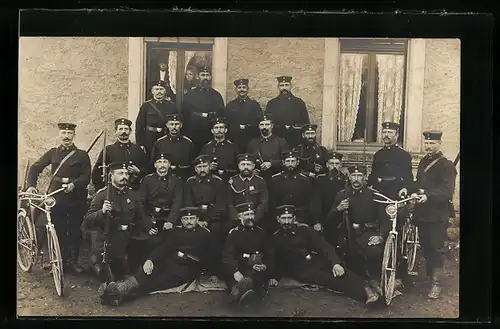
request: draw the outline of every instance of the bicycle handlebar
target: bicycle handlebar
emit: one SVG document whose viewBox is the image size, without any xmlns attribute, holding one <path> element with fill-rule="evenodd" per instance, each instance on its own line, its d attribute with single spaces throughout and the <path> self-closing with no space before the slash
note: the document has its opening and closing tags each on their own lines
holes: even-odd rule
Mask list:
<svg viewBox="0 0 500 329">
<path fill-rule="evenodd" d="M 64 190 L 66 188 L 61 188 L 59 189 L 54 191 L 49 194 L 41 194 L 24 192 L 20 192 L 19 195 L 20 198 L 34 199 L 37 200 L 43 200 L 56 194 Z"/>
<path fill-rule="evenodd" d="M 415 197 L 411 197 L 399 200 L 393 200 L 384 195 L 380 193 L 374 193 L 374 195 L 379 196 L 386 199 L 385 201 L 383 200 L 378 200 L 374 199 L 375 202 L 387 204 L 403 203 L 417 198 Z"/>
</svg>

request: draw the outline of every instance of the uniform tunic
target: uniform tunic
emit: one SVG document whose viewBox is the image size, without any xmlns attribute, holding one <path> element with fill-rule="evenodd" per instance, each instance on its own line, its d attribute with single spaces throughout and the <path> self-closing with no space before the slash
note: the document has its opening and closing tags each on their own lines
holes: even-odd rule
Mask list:
<svg viewBox="0 0 500 329">
<path fill-rule="evenodd" d="M 270 115 L 271 116 L 276 127 L 277 134 L 285 138 L 290 147 L 292 148 L 298 145 L 300 140 L 300 133 L 296 131 L 291 131 L 287 132 L 284 128 L 285 125 L 294 126 L 292 125 L 300 126 L 310 123 L 308 112 L 304 101 L 290 93 L 288 96 L 280 95 L 270 100 L 267 104 L 265 114 Z"/>
<path fill-rule="evenodd" d="M 266 183 L 262 177 L 255 174 L 249 177 L 243 177 L 240 175 L 236 175 L 230 178 L 228 182 L 229 187 L 227 196 L 228 198 L 228 202 L 229 224 L 234 223 L 233 227 L 239 223 L 235 206 L 242 203 L 249 202 L 253 202 L 255 209 L 255 222 L 258 223 L 261 221 L 268 210 L 269 204 L 269 194 Z"/>
<path fill-rule="evenodd" d="M 226 117 L 228 126 L 228 139 L 231 140 L 237 144 L 241 150 L 246 150 L 249 142 L 252 139 L 258 137 L 259 133 L 257 128 L 262 117 L 262 109 L 257 101 L 248 97 L 242 98 L 236 98 L 228 103 L 225 109 L 224 116 Z"/>
<path fill-rule="evenodd" d="M 157 139 L 165 135 L 166 131 L 165 125 L 166 123 L 166 118 L 168 114 L 173 114 L 178 113 L 175 103 L 171 100 L 166 99 L 158 101 L 151 98 L 142 105 L 137 116 L 135 129 L 136 143 L 145 147 L 149 156 L 153 145 Z M 161 115 L 158 114 L 159 111 Z"/>
<path fill-rule="evenodd" d="M 412 158 L 410 154 L 397 145 L 385 146 L 374 154 L 373 161 L 372 170 L 368 178 L 368 185 L 372 185 L 377 190 L 381 193 L 394 200 L 401 188 L 410 188 L 413 183 L 412 162 Z"/>
<path fill-rule="evenodd" d="M 287 151 L 289 147 L 286 141 L 282 138 L 273 134 L 269 137 L 262 137 L 256 138 L 250 141 L 248 147 L 247 152 L 256 156 L 257 160 L 257 168 L 264 162 L 271 162 L 271 168 L 261 172 L 262 176 L 266 179 L 266 182 L 270 182 L 271 176 L 281 171 L 281 162 L 282 152 Z"/>
<path fill-rule="evenodd" d="M 138 188 L 141 180 L 147 173 L 149 170 L 149 160 L 147 155 L 140 146 L 129 141 L 128 143 L 123 143 L 116 141 L 115 143 L 106 146 L 106 164 L 108 165 L 114 162 L 128 162 L 138 167 L 140 171 L 139 175 L 130 175 L 129 184 L 134 190 Z M 103 161 L 103 151 L 101 151 L 92 171 L 92 182 L 96 189 L 97 190 L 103 188 L 105 184 L 102 178 L 102 168 L 101 168 Z"/>
<path fill-rule="evenodd" d="M 212 138 L 210 121 L 211 117 L 210 113 L 215 113 L 216 116 L 222 116 L 225 107 L 223 99 L 220 93 L 211 87 L 205 88 L 198 86 L 185 94 L 182 106 L 182 112 L 184 119 L 186 135 L 193 140 L 196 148 L 198 150 Z"/>
<path fill-rule="evenodd" d="M 203 146 L 199 154 L 206 154 L 212 159 L 216 158 L 218 163 L 218 169 L 213 172 L 220 177 L 225 181 L 238 172 L 238 167 L 236 159 L 238 154 L 240 154 L 240 150 L 237 144 L 229 140 L 226 139 L 220 142 L 213 140 Z"/>
<path fill-rule="evenodd" d="M 306 176 L 311 177 L 315 177 L 317 174 L 326 173 L 327 152 L 326 148 L 316 143 L 312 144 L 301 144 L 296 147 L 296 151 L 298 152 L 299 162 L 299 166 Z M 318 172 L 315 171 L 315 164 L 318 164 L 322 166 L 322 170 Z"/>
<path fill-rule="evenodd" d="M 446 159 L 440 151 L 436 154 L 425 156 L 419 163 L 416 180 L 413 191 L 418 193 L 418 189 L 423 189 L 427 197 L 427 202 L 415 205 L 414 215 L 415 221 L 419 227 L 420 242 L 422 246 L 428 269 L 442 268 L 443 264 L 444 242 L 446 238 L 446 230 L 448 225 L 450 200 L 452 200 L 455 187 L 455 183 L 457 172 L 453 163 Z M 426 171 L 425 170 L 435 159 L 439 159 L 435 164 Z"/>
<path fill-rule="evenodd" d="M 171 167 L 173 172 L 184 180 L 191 176 L 192 172 L 191 164 L 196 155 L 194 145 L 191 139 L 183 135 L 174 136 L 168 135 L 161 138 L 154 144 L 152 152 L 151 163 L 153 163 L 156 154 L 165 153 L 172 155 Z"/>
</svg>

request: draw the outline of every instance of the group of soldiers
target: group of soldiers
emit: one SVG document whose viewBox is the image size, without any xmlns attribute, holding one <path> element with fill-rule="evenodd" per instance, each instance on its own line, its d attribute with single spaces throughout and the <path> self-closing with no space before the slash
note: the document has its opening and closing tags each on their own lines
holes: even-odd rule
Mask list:
<svg viewBox="0 0 500 329">
<path fill-rule="evenodd" d="M 305 103 L 291 93 L 291 76 L 278 77 L 279 96 L 271 100 L 263 112 L 257 102 L 248 97 L 248 79 L 237 79 L 234 83 L 238 97 L 224 106 L 221 95 L 210 86 L 210 68 L 199 69 L 200 85 L 186 93 L 181 114 L 177 113 L 175 103 L 166 91 L 169 87 L 162 81 L 155 82 L 151 89 L 153 98 L 141 106 L 136 123 L 136 143 L 131 143 L 132 121 L 121 118 L 115 121 L 116 143 L 104 146 L 92 171 L 88 154 L 74 146 L 75 124 L 59 123 L 61 145 L 48 151 L 30 167 L 27 184 L 29 191 L 35 191 L 38 175 L 48 165 L 52 166 L 51 191 L 63 187 L 65 192 L 56 195 L 57 203 L 53 210 L 53 220 L 60 239 L 66 270 L 80 273 L 84 270 L 77 262 L 81 231 L 90 232 L 93 240 L 92 269 L 102 280 L 99 292 L 103 302 L 118 304 L 128 296 L 175 287 L 206 274 L 211 282 L 226 281 L 230 302 L 239 305 L 260 301 L 269 286 L 276 286 L 282 277 L 291 277 L 303 282 L 325 287 L 369 304 L 376 302 L 382 294 L 379 285 L 383 246 L 391 225 L 384 208 L 374 201 L 374 193 L 379 192 L 392 199 L 412 195 L 416 201 L 413 212 L 413 220 L 420 230 L 420 241 L 425 256 L 427 273 L 432 283 L 428 298 L 438 298 L 442 288 L 444 240 L 456 175 L 455 166 L 440 153 L 442 132 L 424 131 L 425 156 L 420 162 L 415 181 L 412 172 L 411 155 L 397 144 L 399 124 L 385 121 L 381 126 L 384 147 L 375 153 L 371 173 L 362 165 L 349 166 L 347 174 L 342 171 L 342 154 L 328 151 L 316 141 L 316 125 L 310 123 Z M 91 181 L 98 191 L 87 206 L 87 186 Z M 105 267 L 112 269 L 113 279 L 106 274 Z M 350 228 L 346 227 L 345 215 L 348 210 Z M 103 165 L 108 171 L 106 177 L 101 176 Z M 400 276 L 398 286 L 402 287 L 405 276 Z M 102 253 L 105 241 L 106 262 Z"/>
</svg>

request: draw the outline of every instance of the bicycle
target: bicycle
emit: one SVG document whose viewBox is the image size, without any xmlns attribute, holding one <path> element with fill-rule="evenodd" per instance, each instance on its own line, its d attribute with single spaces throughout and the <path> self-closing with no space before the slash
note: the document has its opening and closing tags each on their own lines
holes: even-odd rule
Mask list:
<svg viewBox="0 0 500 329">
<path fill-rule="evenodd" d="M 390 218 L 392 225 L 391 229 L 385 243 L 382 262 L 381 275 L 381 287 L 386 306 L 389 306 L 394 296 L 395 282 L 396 277 L 398 240 L 397 221 L 398 210 L 400 206 L 411 200 L 415 200 L 414 196 L 400 200 L 393 200 L 382 194 L 378 193 L 373 194 L 386 200 L 380 200 L 374 199 L 374 201 L 383 204 L 387 204 L 385 209 Z M 409 234 L 403 233 L 402 245 L 400 246 L 403 256 L 406 246 L 408 237 L 414 237 L 413 233 Z M 405 226 L 412 225 L 409 221 L 405 221 Z M 413 267 L 415 262 L 413 260 Z"/>
<path fill-rule="evenodd" d="M 402 229 L 402 241 L 401 250 L 403 258 L 407 260 L 407 270 L 409 275 L 417 275 L 414 271 L 415 266 L 416 262 L 418 249 L 420 246 L 419 241 L 419 237 L 418 226 L 413 225 L 411 222 L 412 215 L 411 212 L 409 216 L 406 220 L 404 225 Z"/>
<path fill-rule="evenodd" d="M 63 260 L 61 255 L 61 251 L 57 234 L 51 218 L 51 209 L 56 205 L 56 200 L 53 196 L 65 189 L 64 185 L 63 187 L 49 194 L 43 194 L 23 192 L 19 192 L 17 223 L 18 230 L 17 245 L 17 260 L 20 267 L 24 272 L 30 272 L 33 265 L 39 261 L 43 269 L 43 253 L 39 247 L 37 239 L 34 218 L 35 209 L 39 209 L 46 215 L 47 221 L 46 227 L 49 258 L 56 290 L 58 296 L 63 296 L 63 290 L 64 286 L 63 277 Z M 23 201 L 28 202 L 23 208 Z M 31 215 L 28 214 L 27 208 L 29 208 Z"/>
</svg>

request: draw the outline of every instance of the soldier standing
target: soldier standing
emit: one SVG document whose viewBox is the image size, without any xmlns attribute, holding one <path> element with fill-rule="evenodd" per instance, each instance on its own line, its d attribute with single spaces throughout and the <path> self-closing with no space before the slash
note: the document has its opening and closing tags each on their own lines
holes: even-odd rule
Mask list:
<svg viewBox="0 0 500 329">
<path fill-rule="evenodd" d="M 152 152 L 152 161 L 158 153 L 170 154 L 171 158 L 171 170 L 184 181 L 192 174 L 191 162 L 196 156 L 193 142 L 188 137 L 181 135 L 181 130 L 183 125 L 181 116 L 177 114 L 172 114 L 168 116 L 167 121 L 168 135 L 161 138 L 154 144 Z"/>
<path fill-rule="evenodd" d="M 124 280 L 109 283 L 106 290 L 107 300 L 114 305 L 118 305 L 122 303 L 125 297 L 135 290 L 141 295 L 145 295 L 151 292 L 173 288 L 185 283 L 189 284 L 194 280 L 200 277 L 202 269 L 208 268 L 212 272 L 215 257 L 213 253 L 212 236 L 209 230 L 198 225 L 199 216 L 197 208 L 185 207 L 181 209 L 181 225 L 175 226 L 169 233 L 168 237 L 150 253 L 143 265 L 136 270 L 134 275 Z M 219 283 L 218 276 L 213 275 L 208 279 L 212 283 Z"/>
<path fill-rule="evenodd" d="M 316 134 L 317 124 L 308 124 L 301 127 L 301 131 L 303 143 L 297 146 L 296 149 L 298 153 L 300 167 L 306 176 L 314 178 L 319 174 L 327 172 L 325 167 L 327 152 L 326 148 L 318 144 L 316 138 Z"/>
<path fill-rule="evenodd" d="M 186 135 L 193 140 L 196 148 L 196 153 L 198 153 L 202 146 L 206 144 L 211 138 L 210 128 L 211 130 L 210 119 L 214 116 L 222 116 L 224 109 L 224 102 L 221 94 L 210 86 L 211 78 L 211 69 L 205 65 L 198 73 L 199 77 L 199 85 L 195 88 L 187 92 L 184 98 L 182 106 L 182 112 L 184 117 L 184 121 L 186 125 Z"/>
<path fill-rule="evenodd" d="M 253 154 L 257 159 L 258 169 L 267 183 L 270 183 L 272 175 L 273 175 L 281 171 L 281 154 L 289 149 L 286 141 L 282 138 L 272 133 L 274 125 L 270 116 L 264 114 L 259 124 L 259 128 L 261 136 L 250 141 L 248 146 L 247 153 Z"/>
<path fill-rule="evenodd" d="M 425 150 L 427 154 L 419 163 L 414 191 L 418 196 L 417 204 L 415 206 L 414 215 L 415 221 L 419 228 L 420 243 L 424 252 L 427 274 L 431 278 L 432 286 L 428 296 L 431 300 L 439 298 L 442 290 L 442 282 L 444 275 L 443 266 L 444 260 L 443 256 L 444 250 L 444 243 L 450 211 L 450 203 L 453 197 L 457 172 L 453 164 L 445 158 L 440 150 L 442 133 L 441 131 L 427 131 L 423 133 Z"/>
<path fill-rule="evenodd" d="M 318 231 L 321 230 L 311 217 L 313 188 L 309 178 L 299 171 L 297 152 L 293 151 L 287 151 L 282 153 L 283 163 L 283 171 L 277 174 L 273 175 L 269 188 L 271 204 L 271 211 L 280 205 L 286 204 L 294 206 L 298 222 L 313 224 Z M 267 222 L 271 226 L 264 228 L 270 233 L 275 232 L 277 228 L 277 223 L 274 219 L 275 215 L 273 210 L 270 215 L 273 218 Z"/>
<path fill-rule="evenodd" d="M 210 170 L 227 182 L 230 177 L 235 175 L 238 172 L 236 160 L 238 154 L 240 153 L 238 145 L 227 139 L 226 140 L 227 124 L 225 118 L 218 117 L 213 119 L 211 132 L 212 132 L 214 138 L 202 147 L 200 154 L 204 154 L 210 156 Z"/>
<path fill-rule="evenodd" d="M 394 200 L 398 197 L 408 194 L 408 188 L 412 186 L 413 182 L 412 163 L 412 159 L 411 155 L 397 144 L 399 133 L 399 124 L 392 122 L 385 122 L 381 125 L 383 126 L 382 135 L 384 147 L 375 153 L 373 159 L 372 169 L 368 179 L 368 185 L 372 186 L 381 193 Z"/>
<path fill-rule="evenodd" d="M 319 220 L 325 239 L 332 245 L 336 245 L 337 241 L 336 232 L 337 234 L 337 226 L 326 220 L 328 214 L 338 193 L 346 187 L 346 183 L 348 179 L 347 175 L 341 171 L 343 154 L 335 152 L 328 152 L 326 158 L 327 173 L 317 175 L 315 183 L 315 196 L 312 201 L 316 204 L 313 208 L 313 217 Z"/>
<path fill-rule="evenodd" d="M 128 166 L 130 176 L 129 185 L 134 189 L 138 189 L 141 179 L 146 175 L 149 164 L 149 160 L 143 148 L 138 145 L 131 142 L 130 138 L 132 122 L 127 119 L 121 118 L 116 120 L 115 121 L 115 132 L 117 139 L 115 143 L 106 146 L 106 156 L 105 163 L 108 164 L 114 162 L 125 162 L 129 163 L 129 168 Z M 92 172 L 92 183 L 97 191 L 105 186 L 102 175 L 103 151 L 101 151 Z"/>
<path fill-rule="evenodd" d="M 234 80 L 235 89 L 238 97 L 227 104 L 225 111 L 225 117 L 227 118 L 228 130 L 228 139 L 236 143 L 242 151 L 246 150 L 250 140 L 258 136 L 259 132 L 256 128 L 258 125 L 262 116 L 262 111 L 261 107 L 257 101 L 248 97 L 249 87 L 249 80 L 245 78 Z"/>
<path fill-rule="evenodd" d="M 134 269 L 145 261 L 148 254 L 160 243 L 166 232 L 165 231 L 170 229 L 177 224 L 180 216 L 180 209 L 182 205 L 182 198 L 183 184 L 180 178 L 173 174 L 170 169 L 171 163 L 171 155 L 160 153 L 156 155 L 154 163 L 155 168 L 155 172 L 146 176 L 142 181 L 140 186 L 139 193 L 141 204 L 146 214 L 149 215 L 150 220 L 144 222 L 145 226 L 145 231 L 149 231 L 149 238 L 144 240 L 142 236 L 133 237 L 129 249 L 129 263 L 131 268 Z"/>
<path fill-rule="evenodd" d="M 235 207 L 236 205 L 248 202 L 252 202 L 255 208 L 255 215 L 254 222 L 258 224 L 263 220 L 269 206 L 269 194 L 266 183 L 263 178 L 255 174 L 255 164 L 256 160 L 254 155 L 250 154 L 240 154 L 237 159 L 240 173 L 230 178 L 228 182 L 229 187 L 227 196 L 228 200 L 228 213 L 229 217 L 224 228 L 224 234 L 232 228 L 238 225 L 239 221 L 238 213 Z"/>
<path fill-rule="evenodd" d="M 165 81 L 160 80 L 153 83 L 151 90 L 153 98 L 145 102 L 140 109 L 136 121 L 136 130 L 135 135 L 137 145 L 143 146 L 150 157 L 151 157 L 151 150 L 157 139 L 165 135 L 165 130 L 166 118 L 168 114 L 178 113 L 175 102 L 171 97 L 167 95 L 167 85 Z"/>
<path fill-rule="evenodd" d="M 108 242 L 111 246 L 109 251 L 108 257 L 112 271 L 117 278 L 121 278 L 125 275 L 127 271 L 125 263 L 127 247 L 131 232 L 136 232 L 140 231 L 145 227 L 144 223 L 147 219 L 143 211 L 140 201 L 139 194 L 128 186 L 129 174 L 127 162 L 118 162 L 109 164 L 110 176 L 110 182 L 108 186 L 98 191 L 93 199 L 84 219 L 88 228 L 104 232 L 106 219 L 106 214 L 110 213 L 110 228 L 107 236 Z M 93 265 L 93 270 L 100 276 L 102 284 L 101 283 L 100 291 L 101 293 L 105 287 L 104 283 L 110 278 L 105 278 L 102 263 L 102 248 L 99 244 L 104 242 L 99 238 L 94 246 L 92 259 Z M 107 200 L 107 189 L 110 189 L 110 200 Z"/>
<path fill-rule="evenodd" d="M 224 248 L 222 254 L 222 261 L 224 269 L 224 280 L 227 284 L 230 291 L 229 298 L 230 302 L 240 305 L 247 305 L 263 297 L 267 290 L 268 284 L 276 286 L 277 282 L 273 281 L 274 265 L 275 261 L 274 254 L 269 237 L 262 228 L 255 224 L 255 215 L 253 203 L 247 202 L 236 206 L 239 221 L 238 225 L 230 231 L 225 241 Z"/>
<path fill-rule="evenodd" d="M 295 126 L 300 126 L 310 123 L 308 112 L 304 101 L 301 99 L 293 95 L 291 91 L 292 85 L 292 76 L 281 76 L 277 77 L 279 94 L 276 98 L 271 99 L 268 103 L 266 107 L 265 113 L 272 116 L 277 129 L 277 134 L 284 138 L 292 149 L 299 144 L 300 135 L 292 128 Z"/>
<path fill-rule="evenodd" d="M 348 269 L 344 269 L 334 247 L 327 243 L 322 236 L 309 226 L 296 222 L 295 217 L 294 207 L 289 205 L 283 205 L 277 208 L 279 214 L 277 219 L 281 227 L 273 235 L 272 240 L 277 262 L 276 267 L 277 271 L 275 278 L 279 280 L 283 276 L 292 277 L 301 282 L 318 285 L 336 291 L 344 292 L 349 297 L 370 305 L 380 298 L 370 285 L 366 283 L 364 279 Z"/>
<path fill-rule="evenodd" d="M 52 177 L 49 184 L 48 194 L 64 186 L 64 191 L 55 195 L 56 204 L 52 211 L 52 219 L 58 234 L 64 263 L 67 269 L 79 273 L 83 272 L 83 268 L 77 264 L 80 244 L 80 227 L 86 207 L 87 187 L 90 181 L 90 174 L 91 166 L 88 154 L 84 151 L 77 148 L 73 143 L 76 125 L 72 123 L 58 123 L 59 135 L 61 145 L 48 151 L 30 167 L 27 179 L 28 193 L 36 193 L 37 178 L 46 166 L 51 165 Z M 46 218 L 42 216 L 36 220 L 38 241 L 44 241 Z"/>
</svg>

